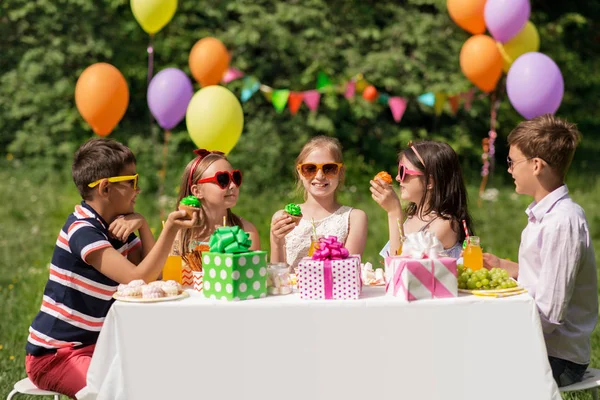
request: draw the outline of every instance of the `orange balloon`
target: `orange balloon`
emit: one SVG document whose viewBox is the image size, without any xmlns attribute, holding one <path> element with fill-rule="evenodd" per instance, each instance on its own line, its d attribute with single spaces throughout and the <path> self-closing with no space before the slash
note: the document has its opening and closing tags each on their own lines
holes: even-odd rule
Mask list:
<svg viewBox="0 0 600 400">
<path fill-rule="evenodd" d="M 463 45 L 460 54 L 460 64 L 462 71 L 467 78 L 484 92 L 492 91 L 496 86 L 502 74 L 503 60 L 502 56 L 495 42 L 491 37 L 484 35 L 474 35 L 467 40 Z"/>
<path fill-rule="evenodd" d="M 373 85 L 368 85 L 364 90 L 362 94 L 362 97 L 366 100 L 370 102 L 371 102 L 375 101 L 378 95 L 378 91 L 377 90 Z"/>
<path fill-rule="evenodd" d="M 456 24 L 465 30 L 473 34 L 481 34 L 485 32 L 486 28 L 484 17 L 484 9 L 486 0 L 447 0 L 447 6 L 450 16 Z"/>
<path fill-rule="evenodd" d="M 75 100 L 77 108 L 84 119 L 98 136 L 105 136 L 109 135 L 125 114 L 129 100 L 129 93 L 127 83 L 124 77 L 118 69 L 112 65 L 107 63 L 97 63 L 86 68 L 77 80 L 75 91 Z"/>
<path fill-rule="evenodd" d="M 189 59 L 189 66 L 192 74 L 196 81 L 200 83 L 202 87 L 218 84 L 229 67 L 230 56 L 226 48 L 221 41 L 215 38 L 208 37 L 200 40 L 194 45 L 190 52 Z"/>
</svg>

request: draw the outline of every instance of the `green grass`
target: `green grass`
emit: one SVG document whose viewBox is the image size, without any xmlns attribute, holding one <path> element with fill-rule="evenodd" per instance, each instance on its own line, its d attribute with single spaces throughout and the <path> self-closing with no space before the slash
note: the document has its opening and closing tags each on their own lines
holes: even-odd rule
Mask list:
<svg viewBox="0 0 600 400">
<path fill-rule="evenodd" d="M 39 308 L 42 291 L 48 275 L 47 271 L 57 234 L 65 219 L 79 199 L 76 189 L 66 176 L 58 176 L 33 183 L 23 169 L 2 168 L 0 174 L 0 267 L 0 367 L 0 398 L 4 398 L 12 388 L 13 383 L 25 376 L 24 361 L 24 349 L 29 325 Z M 479 208 L 476 201 L 472 201 L 470 209 L 475 221 L 477 234 L 482 237 L 484 249 L 500 256 L 516 260 L 521 231 L 527 222 L 524 211 L 530 200 L 514 194 L 512 186 L 501 188 L 496 202 L 486 201 Z M 371 199 L 367 181 L 362 187 L 348 188 L 340 197 L 341 202 L 365 210 L 369 218 L 369 232 L 365 260 L 379 266 L 378 252 L 387 239 L 386 216 Z M 282 194 L 278 195 L 268 194 L 252 197 L 243 193 L 235 211 L 255 223 L 261 234 L 262 248 L 268 248 L 269 223 L 272 213 L 294 199 L 293 195 Z M 570 188 L 573 198 L 585 208 L 594 240 L 600 239 L 600 182 L 585 176 L 571 177 Z M 138 211 L 145 215 L 156 231 L 160 226 L 156 197 L 150 193 L 143 193 L 138 200 Z M 592 366 L 600 368 L 600 329 L 596 329 L 592 338 L 593 345 Z M 470 182 L 469 189 L 471 199 L 476 199 L 478 182 Z M 564 395 L 564 399 L 589 399 L 589 394 Z M 174 202 L 170 198 L 167 205 Z"/>
</svg>

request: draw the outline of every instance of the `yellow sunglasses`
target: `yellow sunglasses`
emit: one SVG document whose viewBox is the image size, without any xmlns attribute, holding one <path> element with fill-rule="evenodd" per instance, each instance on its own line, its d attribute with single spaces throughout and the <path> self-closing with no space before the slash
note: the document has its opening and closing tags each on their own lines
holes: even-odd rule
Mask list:
<svg viewBox="0 0 600 400">
<path fill-rule="evenodd" d="M 134 175 L 120 176 L 105 178 L 100 179 L 89 184 L 88 183 L 88 187 L 92 188 L 98 185 L 104 180 L 108 180 L 108 182 L 114 183 L 133 180 L 133 189 L 136 190 L 137 188 L 138 179 L 139 173 Z"/>
</svg>

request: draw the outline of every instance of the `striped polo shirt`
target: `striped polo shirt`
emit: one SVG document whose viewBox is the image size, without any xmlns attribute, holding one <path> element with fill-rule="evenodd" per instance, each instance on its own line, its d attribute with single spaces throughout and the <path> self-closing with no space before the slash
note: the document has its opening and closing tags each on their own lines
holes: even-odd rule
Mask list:
<svg viewBox="0 0 600 400">
<path fill-rule="evenodd" d="M 46 354 L 60 348 L 90 345 L 96 342 L 105 318 L 113 301 L 112 295 L 117 291 L 118 283 L 102 274 L 86 261 L 88 256 L 94 251 L 108 247 L 113 247 L 126 257 L 129 252 L 141 245 L 140 239 L 132 233 L 125 243 L 117 239 L 112 238 L 108 231 L 108 225 L 94 209 L 83 201 L 81 205 L 77 205 L 58 235 L 50 267 L 49 278 L 43 294 L 41 309 L 30 326 L 26 349 L 27 353 L 35 356 Z"/>
</svg>

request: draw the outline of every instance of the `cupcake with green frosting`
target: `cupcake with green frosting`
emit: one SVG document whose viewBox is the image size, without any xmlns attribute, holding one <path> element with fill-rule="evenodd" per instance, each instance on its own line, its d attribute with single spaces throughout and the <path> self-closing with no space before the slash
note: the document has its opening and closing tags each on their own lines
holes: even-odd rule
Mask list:
<svg viewBox="0 0 600 400">
<path fill-rule="evenodd" d="M 193 212 L 199 212 L 200 210 L 201 204 L 200 200 L 196 197 L 192 195 L 185 197 L 180 201 L 178 209 L 186 211 L 188 219 L 193 219 Z"/>
<path fill-rule="evenodd" d="M 288 204 L 284 207 L 284 215 L 286 214 L 290 216 L 295 224 L 298 225 L 303 216 L 300 206 L 296 204 L 292 203 Z"/>
</svg>

